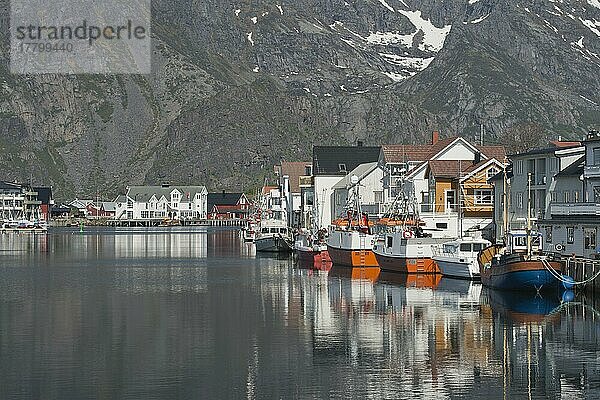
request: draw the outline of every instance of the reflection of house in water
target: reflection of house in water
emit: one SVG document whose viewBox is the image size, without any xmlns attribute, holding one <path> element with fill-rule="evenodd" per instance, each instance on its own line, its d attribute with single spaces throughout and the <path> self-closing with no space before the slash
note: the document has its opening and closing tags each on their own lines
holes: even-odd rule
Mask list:
<svg viewBox="0 0 600 400">
<path fill-rule="evenodd" d="M 114 236 L 114 243 L 115 257 L 120 258 L 207 258 L 208 241 L 206 231 L 197 229 L 192 231 L 169 232 L 161 231 L 152 232 L 148 231 L 137 233 L 118 234 Z"/>
</svg>

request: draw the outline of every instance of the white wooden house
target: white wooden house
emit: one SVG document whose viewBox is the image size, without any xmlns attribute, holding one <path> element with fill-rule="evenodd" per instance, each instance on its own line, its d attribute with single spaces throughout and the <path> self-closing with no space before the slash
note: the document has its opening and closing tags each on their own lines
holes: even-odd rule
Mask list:
<svg viewBox="0 0 600 400">
<path fill-rule="evenodd" d="M 172 186 L 167 184 L 160 186 L 132 186 L 127 188 L 127 193 L 116 198 L 115 216 L 116 220 L 134 220 L 138 221 L 151 220 L 162 220 L 166 219 L 179 220 L 207 219 L 207 198 L 208 192 L 204 186 Z"/>
</svg>

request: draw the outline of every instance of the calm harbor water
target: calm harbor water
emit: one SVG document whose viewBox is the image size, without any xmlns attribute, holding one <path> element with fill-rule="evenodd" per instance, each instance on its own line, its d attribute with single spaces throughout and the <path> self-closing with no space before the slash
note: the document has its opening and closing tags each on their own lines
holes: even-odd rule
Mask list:
<svg viewBox="0 0 600 400">
<path fill-rule="evenodd" d="M 240 243 L 237 231 L 184 229 L 167 231 L 55 231 L 45 236 L 1 235 L 0 244 L 0 399 L 137 399 L 390 398 L 525 398 L 600 398 L 600 304 L 579 296 L 569 303 L 562 303 L 558 295 L 520 296 L 489 291 L 476 284 L 437 277 L 385 274 L 376 269 L 355 270 L 333 267 L 329 272 L 298 268 L 291 259 L 256 255 L 251 245 Z"/>
</svg>

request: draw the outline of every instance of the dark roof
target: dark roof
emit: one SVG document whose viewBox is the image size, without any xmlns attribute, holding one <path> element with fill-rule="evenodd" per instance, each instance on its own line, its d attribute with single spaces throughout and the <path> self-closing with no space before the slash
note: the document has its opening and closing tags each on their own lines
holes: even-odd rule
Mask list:
<svg viewBox="0 0 600 400">
<path fill-rule="evenodd" d="M 16 183 L 7 182 L 3 181 L 0 181 L 0 190 L 21 190 L 22 186 Z"/>
<path fill-rule="evenodd" d="M 237 205 L 239 201 L 244 194 L 242 193 L 231 193 L 221 192 L 219 193 L 209 193 L 207 197 L 207 209 L 212 210 L 215 205 L 220 206 L 233 206 Z"/>
<path fill-rule="evenodd" d="M 51 204 L 49 203 L 52 199 L 52 189 L 49 187 L 36 187 L 32 188 L 38 193 L 37 197 L 40 202 L 45 205 Z"/>
<path fill-rule="evenodd" d="M 335 175 L 344 176 L 349 172 L 353 170 L 360 164 L 379 161 L 381 147 L 367 146 L 313 146 L 313 175 L 317 176 L 322 175 Z M 340 171 L 340 164 L 344 164 L 346 168 L 345 171 Z"/>
<path fill-rule="evenodd" d="M 547 147 L 534 149 L 525 152 L 512 154 L 509 155 L 510 158 L 541 154 L 548 154 L 553 153 L 558 150 L 570 149 L 571 148 L 576 148 L 581 146 L 581 142 L 570 142 L 554 141 L 549 142 Z"/>
<path fill-rule="evenodd" d="M 558 173 L 555 177 L 577 176 L 578 177 L 582 175 L 584 171 L 585 161 L 585 154 L 583 156 Z"/>
</svg>

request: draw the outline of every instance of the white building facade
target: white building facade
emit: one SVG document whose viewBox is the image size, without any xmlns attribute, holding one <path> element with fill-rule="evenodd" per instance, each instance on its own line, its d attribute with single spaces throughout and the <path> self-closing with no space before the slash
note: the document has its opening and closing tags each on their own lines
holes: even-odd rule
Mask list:
<svg viewBox="0 0 600 400">
<path fill-rule="evenodd" d="M 160 186 L 136 186 L 128 187 L 126 194 L 116 198 L 115 219 L 120 220 L 149 221 L 154 220 L 191 220 L 207 218 L 207 200 L 208 190 L 203 186 L 179 186 L 164 185 Z"/>
</svg>

